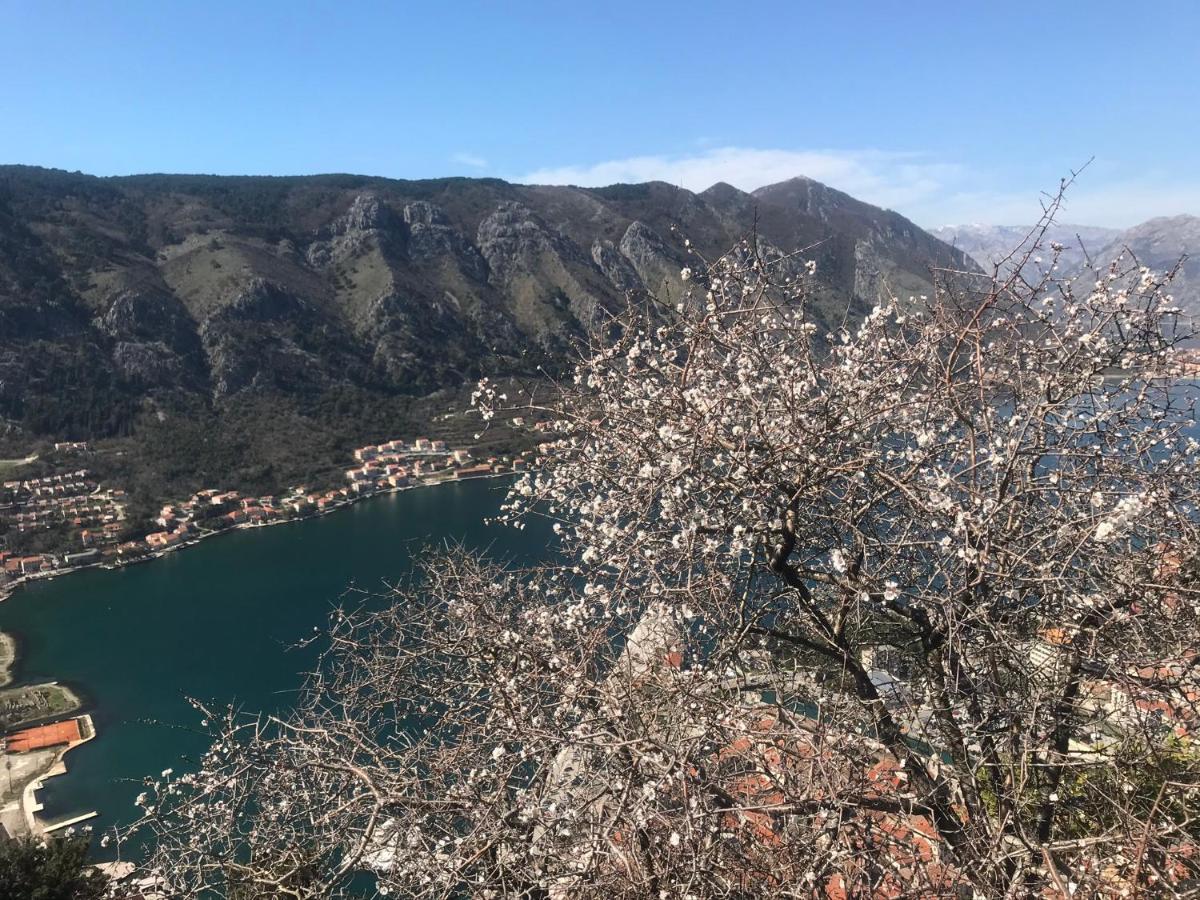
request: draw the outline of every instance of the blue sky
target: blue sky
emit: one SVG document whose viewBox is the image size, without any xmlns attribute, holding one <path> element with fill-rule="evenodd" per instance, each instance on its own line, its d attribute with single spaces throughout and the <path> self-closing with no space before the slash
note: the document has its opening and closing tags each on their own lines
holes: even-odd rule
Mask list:
<svg viewBox="0 0 1200 900">
<path fill-rule="evenodd" d="M 462 174 L 530 181 L 591 184 L 658 178 L 698 190 L 722 179 L 747 189 L 802 173 L 906 214 L 924 226 L 962 222 L 1015 223 L 1036 217 L 1040 192 L 1095 156 L 1069 201 L 1065 221 L 1126 227 L 1154 215 L 1200 212 L 1200 0 L 1126 2 L 984 2 L 672 3 L 564 0 L 556 3 L 187 2 L 0 0 L 0 161 L 37 164 L 106 175 L 153 171 L 264 174 L 351 172 L 410 178 Z"/>
</svg>

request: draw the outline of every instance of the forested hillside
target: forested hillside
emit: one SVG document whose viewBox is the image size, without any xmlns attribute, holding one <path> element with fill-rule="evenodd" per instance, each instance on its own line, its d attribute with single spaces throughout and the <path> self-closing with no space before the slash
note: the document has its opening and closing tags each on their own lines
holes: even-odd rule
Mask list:
<svg viewBox="0 0 1200 900">
<path fill-rule="evenodd" d="M 829 324 L 857 314 L 888 290 L 902 295 L 928 292 L 930 266 L 969 267 L 967 259 L 905 219 L 803 178 L 748 193 L 720 184 L 698 195 L 660 182 L 593 189 L 515 185 L 492 179 L 401 181 L 346 175 L 284 178 L 151 175 L 110 179 L 27 167 L 2 167 L 0 176 L 0 457 L 22 455 L 41 440 L 76 439 L 118 441 L 125 477 L 174 486 L 216 479 L 263 488 L 331 464 L 355 442 L 428 425 L 465 383 L 482 376 L 531 375 L 559 369 L 588 330 L 634 298 L 678 296 L 680 268 L 696 262 L 683 243 L 711 258 L 756 231 L 764 253 L 780 256 L 802 248 L 818 263 L 818 312 Z"/>
</svg>

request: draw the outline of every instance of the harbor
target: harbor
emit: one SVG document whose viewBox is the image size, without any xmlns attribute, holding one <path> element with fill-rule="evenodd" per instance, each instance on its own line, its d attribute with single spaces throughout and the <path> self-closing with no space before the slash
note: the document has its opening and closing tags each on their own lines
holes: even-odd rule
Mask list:
<svg viewBox="0 0 1200 900">
<path fill-rule="evenodd" d="M 80 825 L 98 816 L 98 811 L 79 812 L 49 823 L 40 814 L 44 808 L 37 795 L 44 788 L 47 779 L 67 774 L 66 756 L 72 750 L 94 739 L 97 735 L 91 715 L 84 714 L 64 720 L 28 727 L 10 734 L 0 742 L 0 754 L 6 774 L 3 792 L 0 796 L 0 828 L 5 838 L 30 837 L 36 839 Z"/>
<path fill-rule="evenodd" d="M 483 522 L 498 513 L 505 486 L 492 479 L 471 479 L 378 495 L 343 508 L 338 515 L 316 516 L 287 529 L 259 528 L 239 530 L 185 552 L 168 552 L 152 565 L 86 570 L 65 579 L 34 581 L 0 607 L 0 629 L 17 637 L 16 684 L 40 684 L 56 678 L 60 684 L 78 685 L 97 737 L 66 754 L 67 775 L 47 777 L 36 793 L 38 820 L 51 825 L 96 812 L 73 827 L 93 826 L 96 859 L 106 859 L 99 835 L 137 819 L 136 796 L 145 788 L 143 780 L 171 767 L 186 772 L 206 749 L 211 738 L 187 698 L 234 704 L 245 711 L 278 712 L 290 706 L 306 672 L 315 664 L 320 642 L 311 642 L 336 608 L 384 602 L 389 586 L 405 579 L 423 547 L 459 542 L 501 558 L 528 562 L 542 554 L 551 535 L 547 526 L 519 531 Z"/>
<path fill-rule="evenodd" d="M 348 486 L 318 493 L 294 487 L 278 502 L 274 497 L 244 498 L 236 492 L 202 491 L 187 500 L 164 506 L 157 523 L 165 530 L 149 534 L 141 544 L 107 545 L 103 554 L 95 548 L 85 563 L 67 566 L 46 565 L 0 587 L 0 600 L 6 599 L 19 587 L 94 568 L 116 570 L 162 557 L 230 532 L 305 521 L 344 509 L 361 500 L 444 483 L 510 475 L 524 466 L 524 460 L 491 458 L 483 462 L 473 460 L 469 451 L 449 449 L 443 442 L 420 438 L 410 443 L 397 440 L 361 448 L 353 454 L 359 466 L 346 472 Z M 77 735 L 68 733 L 74 719 L 38 726 L 31 738 L 14 729 L 81 709 L 82 702 L 67 688 L 55 683 L 10 686 L 18 648 L 13 637 L 0 631 L 0 735 L 7 734 L 3 755 L 9 778 L 0 824 L 10 836 L 30 835 L 36 838 L 84 824 L 100 814 L 94 810 L 69 814 L 49 825 L 36 816 L 44 807 L 34 798 L 46 779 L 67 772 L 63 759 L 68 751 L 96 737 L 91 716 L 81 716 Z M 60 738 L 53 745 L 44 743 L 52 736 Z"/>
</svg>

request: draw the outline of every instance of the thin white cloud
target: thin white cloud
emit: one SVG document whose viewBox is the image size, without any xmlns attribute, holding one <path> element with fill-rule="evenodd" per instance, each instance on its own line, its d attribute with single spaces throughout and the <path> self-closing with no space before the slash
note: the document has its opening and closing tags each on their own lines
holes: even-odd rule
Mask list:
<svg viewBox="0 0 1200 900">
<path fill-rule="evenodd" d="M 874 204 L 896 209 L 923 197 L 958 175 L 959 167 L 911 154 L 872 150 L 858 151 L 798 151 L 733 147 L 720 147 L 689 155 L 678 156 L 650 155 L 609 161 L 588 165 L 539 169 L 517 180 L 527 183 L 597 186 L 625 182 L 664 181 L 698 192 L 718 182 L 726 182 L 747 191 L 804 174 Z"/>
<path fill-rule="evenodd" d="M 1151 180 L 1101 181 L 1084 174 L 1068 191 L 1056 221 L 1063 223 L 1118 228 L 1127 228 L 1155 217 L 1185 214 L 1200 215 L 1200 184 L 1175 183 L 1171 184 Z M 1027 192 L 980 192 L 972 191 L 950 192 L 911 217 L 925 225 L 974 223 L 991 224 L 1029 224 L 1037 218 L 1047 197 L 1032 190 Z"/>
<path fill-rule="evenodd" d="M 478 169 L 484 169 L 489 167 L 489 163 L 487 159 L 479 155 L 467 152 L 458 152 L 451 157 L 451 161 L 457 164 Z"/>
<path fill-rule="evenodd" d="M 1036 187 L 1026 191 L 993 189 L 994 178 L 961 165 L 922 154 L 872 150 L 793 150 L 720 147 L 683 155 L 645 155 L 595 163 L 537 169 L 515 180 L 525 183 L 593 186 L 661 180 L 696 192 L 722 181 L 748 191 L 803 174 L 869 203 L 898 211 L 924 226 L 973 222 L 992 224 L 1023 224 L 1037 219 L 1044 198 Z M 1155 216 L 1185 212 L 1200 213 L 1200 185 L 1104 181 L 1086 172 L 1072 190 L 1060 220 L 1080 224 L 1127 227 Z"/>
</svg>

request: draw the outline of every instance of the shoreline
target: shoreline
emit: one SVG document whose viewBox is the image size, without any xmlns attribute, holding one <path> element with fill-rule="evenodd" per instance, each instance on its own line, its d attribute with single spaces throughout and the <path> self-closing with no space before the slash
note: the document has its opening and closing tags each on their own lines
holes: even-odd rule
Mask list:
<svg viewBox="0 0 1200 900">
<path fill-rule="evenodd" d="M 92 711 L 85 693 L 75 689 L 69 684 L 55 680 L 11 684 L 0 690 L 0 699 L 9 699 L 23 691 L 34 692 L 54 689 L 63 706 L 55 711 L 46 710 L 40 714 L 28 714 L 18 721 L 4 726 L 0 735 L 29 728 L 42 726 L 67 717 L 76 717 Z"/>
<path fill-rule="evenodd" d="M 42 838 L 49 832 L 85 821 L 99 814 L 92 810 L 69 821 L 56 823 L 43 821 L 35 814 L 42 809 L 35 793 L 42 788 L 46 779 L 68 773 L 64 758 L 69 751 L 97 737 L 92 718 L 96 701 L 86 699 L 86 689 L 77 690 L 55 683 L 63 688 L 75 702 L 74 709 L 50 718 L 87 720 L 83 739 L 64 747 L 55 748 L 49 757 L 44 757 L 28 772 L 22 774 L 19 791 L 0 808 L 0 821 L 11 831 L 15 828 L 35 838 Z M 197 545 L 207 539 L 234 532 L 306 521 L 326 516 L 372 498 L 451 483 L 511 477 L 517 473 L 508 471 L 416 482 L 348 497 L 323 509 L 266 522 L 244 523 L 199 534 L 187 541 L 129 560 L 95 562 L 21 578 L 0 588 L 0 600 L 9 598 L 22 586 L 87 570 L 101 568 L 111 570 L 153 561 L 165 555 Z M 17 634 L 0 631 L 0 687 L 9 690 L 22 688 L 19 677 L 20 638 Z"/>
<path fill-rule="evenodd" d="M 12 684 L 17 658 L 17 645 L 15 637 L 0 630 L 0 688 L 6 688 Z"/>
<path fill-rule="evenodd" d="M 208 539 L 240 531 L 285 525 L 320 518 L 370 499 L 412 490 L 468 481 L 512 477 L 517 472 L 510 471 L 468 476 L 464 478 L 445 478 L 393 487 L 346 499 L 331 505 L 325 509 L 260 523 L 243 523 L 220 529 L 205 532 L 175 546 L 152 552 L 136 558 L 122 561 L 100 561 L 23 576 L 0 586 L 0 603 L 14 596 L 21 587 L 40 581 L 45 581 L 93 569 L 115 570 L 129 566 L 151 562 L 171 553 L 195 546 Z M 10 636 L 0 630 L 0 688 L 11 684 L 11 671 L 16 661 L 16 651 Z M 6 646 L 12 655 L 6 657 Z"/>
<path fill-rule="evenodd" d="M 98 815 L 95 811 L 73 817 L 66 821 L 55 823 L 47 822 L 37 815 L 45 807 L 36 799 L 36 793 L 44 788 L 47 779 L 69 773 L 64 759 L 70 751 L 96 738 L 96 730 L 90 714 L 84 713 L 70 717 L 81 724 L 81 736 L 79 740 L 55 749 L 47 768 L 39 774 L 33 776 L 22 788 L 17 805 L 28 836 L 37 839 L 44 839 L 47 834 L 90 819 Z"/>
</svg>

